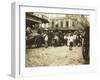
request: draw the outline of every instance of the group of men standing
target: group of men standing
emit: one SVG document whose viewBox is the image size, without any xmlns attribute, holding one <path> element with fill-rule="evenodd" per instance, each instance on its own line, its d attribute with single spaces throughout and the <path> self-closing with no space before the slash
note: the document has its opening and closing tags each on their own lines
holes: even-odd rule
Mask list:
<svg viewBox="0 0 100 80">
<path fill-rule="evenodd" d="M 71 33 L 64 32 L 64 33 L 60 31 L 52 32 L 54 31 L 47 31 L 49 32 L 42 33 L 43 37 L 44 37 L 45 45 L 46 49 L 48 46 L 54 46 L 55 47 L 60 46 L 64 46 L 64 45 L 68 46 L 71 51 L 72 49 L 72 47 L 75 46 L 81 46 L 82 42 L 82 35 L 76 32 L 69 32 Z"/>
</svg>

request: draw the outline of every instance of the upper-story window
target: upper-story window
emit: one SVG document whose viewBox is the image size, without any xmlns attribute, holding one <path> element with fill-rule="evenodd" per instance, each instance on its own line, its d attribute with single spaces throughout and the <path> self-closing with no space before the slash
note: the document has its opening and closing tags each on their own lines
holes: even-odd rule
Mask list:
<svg viewBox="0 0 100 80">
<path fill-rule="evenodd" d="M 66 26 L 68 29 L 69 24 L 67 20 L 66 22 Z"/>
<path fill-rule="evenodd" d="M 54 27 L 54 21 L 52 21 L 52 27 Z"/>
<path fill-rule="evenodd" d="M 73 27 L 75 27 L 75 21 L 73 21 L 72 24 Z"/>
<path fill-rule="evenodd" d="M 61 21 L 61 27 L 63 27 L 63 21 Z"/>
</svg>

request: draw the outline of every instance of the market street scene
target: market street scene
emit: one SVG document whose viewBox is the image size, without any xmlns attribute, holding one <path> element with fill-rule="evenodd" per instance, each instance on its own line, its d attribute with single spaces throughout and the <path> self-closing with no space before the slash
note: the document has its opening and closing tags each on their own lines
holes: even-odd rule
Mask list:
<svg viewBox="0 0 100 80">
<path fill-rule="evenodd" d="M 58 14 L 50 13 L 41 13 L 27 12 L 25 13 L 26 17 L 25 19 L 26 27 L 26 44 L 25 63 L 25 67 L 32 67 L 49 66 L 59 66 L 76 65 L 85 65 L 90 63 L 89 45 L 89 32 L 90 28 L 89 15 L 73 14 L 62 14 L 56 13 Z"/>
</svg>

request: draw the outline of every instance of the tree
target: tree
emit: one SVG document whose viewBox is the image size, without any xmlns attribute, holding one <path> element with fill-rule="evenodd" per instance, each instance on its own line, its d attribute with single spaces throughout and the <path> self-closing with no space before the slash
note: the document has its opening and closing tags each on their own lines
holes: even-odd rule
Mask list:
<svg viewBox="0 0 100 80">
<path fill-rule="evenodd" d="M 79 23 L 82 28 L 85 29 L 85 28 L 90 26 L 89 23 L 88 17 L 83 15 L 80 15 L 80 19 Z"/>
</svg>

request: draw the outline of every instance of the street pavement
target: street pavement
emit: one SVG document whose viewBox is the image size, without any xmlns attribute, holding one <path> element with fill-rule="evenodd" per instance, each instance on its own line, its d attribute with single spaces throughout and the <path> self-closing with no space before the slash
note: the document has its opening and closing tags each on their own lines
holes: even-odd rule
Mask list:
<svg viewBox="0 0 100 80">
<path fill-rule="evenodd" d="M 26 60 L 25 64 L 26 62 L 25 66 L 28 67 L 35 67 L 38 66 L 36 67 L 43 66 L 59 66 L 74 65 L 80 65 L 84 64 L 84 60 L 82 54 L 82 47 L 73 47 L 72 51 L 69 50 L 69 47 L 65 46 L 60 46 L 62 47 L 53 47 L 43 48 L 45 47 L 40 48 L 30 49 L 26 49 Z"/>
</svg>

